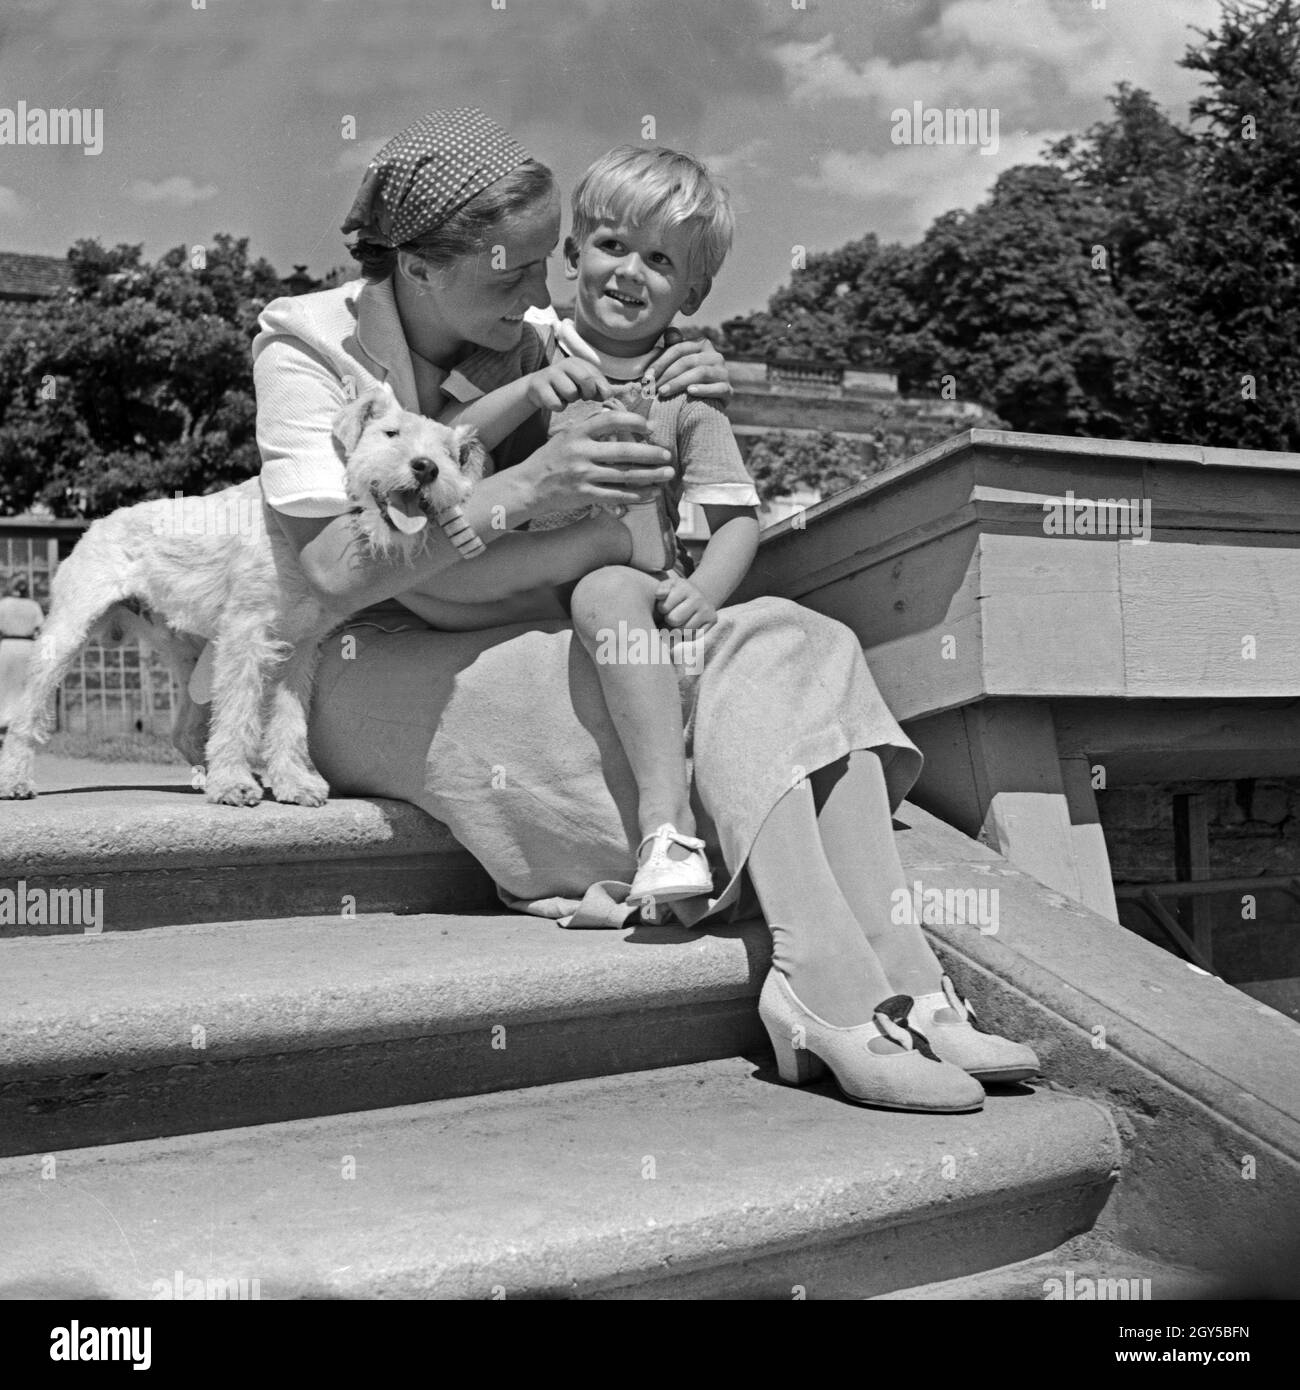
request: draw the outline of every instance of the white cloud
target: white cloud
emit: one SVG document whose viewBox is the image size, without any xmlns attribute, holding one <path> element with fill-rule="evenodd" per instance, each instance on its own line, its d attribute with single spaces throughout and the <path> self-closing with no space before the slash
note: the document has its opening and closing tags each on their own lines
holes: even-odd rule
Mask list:
<svg viewBox="0 0 1300 1390">
<path fill-rule="evenodd" d="M 134 181 L 127 187 L 127 194 L 133 201 L 144 204 L 161 205 L 177 208 L 188 208 L 213 197 L 219 192 L 215 185 L 197 186 L 189 176 L 175 175 L 157 182 L 140 179 Z"/>
<path fill-rule="evenodd" d="M 31 206 L 28 202 L 12 189 L 5 186 L 0 186 L 0 219 L 7 221 L 16 221 L 21 220 L 28 216 L 31 210 Z"/>
<path fill-rule="evenodd" d="M 872 51 L 865 30 L 848 36 L 866 51 L 856 60 L 844 51 L 853 45 L 832 33 L 813 41 L 774 44 L 773 55 L 783 72 L 788 98 L 797 105 L 816 106 L 829 100 L 861 103 L 878 113 L 920 101 L 929 106 L 1000 107 L 1003 119 L 1022 121 L 1032 128 L 1069 124 L 1088 111 L 1095 115 L 1096 101 L 1123 79 L 1151 89 L 1157 98 L 1175 106 L 1196 91 L 1196 77 L 1175 65 L 1193 36 L 1189 25 L 1212 26 L 1219 12 L 1217 0 L 1108 0 L 1105 9 L 1095 9 L 1079 0 L 954 0 L 917 39 L 921 55 L 897 62 Z"/>
<path fill-rule="evenodd" d="M 981 202 L 1000 173 L 1016 165 L 1035 162 L 1044 140 L 1057 138 L 1066 132 L 1001 131 L 996 154 L 982 155 L 975 146 L 933 145 L 900 145 L 885 150 L 850 153 L 834 149 L 820 156 L 817 173 L 797 180 L 800 186 L 820 193 L 852 198 L 871 207 L 871 225 L 885 240 L 915 241 L 937 216 L 954 208 L 970 209 Z"/>
<path fill-rule="evenodd" d="M 713 175 L 723 179 L 732 178 L 754 169 L 760 163 L 760 157 L 770 149 L 770 140 L 759 138 L 744 142 L 729 150 L 700 156 L 701 160 Z"/>
</svg>

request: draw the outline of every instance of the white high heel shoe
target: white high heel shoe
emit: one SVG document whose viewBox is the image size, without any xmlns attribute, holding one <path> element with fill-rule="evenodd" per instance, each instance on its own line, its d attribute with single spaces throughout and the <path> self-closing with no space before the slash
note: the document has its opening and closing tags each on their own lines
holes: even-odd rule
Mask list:
<svg viewBox="0 0 1300 1390">
<path fill-rule="evenodd" d="M 877 1007 L 871 1023 L 850 1027 L 834 1026 L 806 1009 L 781 973 L 770 968 L 760 997 L 759 1012 L 773 1046 L 781 1080 L 798 1086 L 817 1078 L 829 1067 L 843 1095 L 856 1103 L 901 1110 L 952 1113 L 975 1111 L 982 1107 L 984 1096 L 982 1085 L 960 1068 L 937 1058 L 926 1044 L 926 1040 L 898 1021 L 912 1005 L 908 996 L 894 996 Z"/>
<path fill-rule="evenodd" d="M 960 998 L 950 979 L 944 975 L 940 992 L 916 997 L 907 1015 L 907 1024 L 927 1038 L 934 1052 L 946 1062 L 954 1064 L 982 1082 L 1000 1084 L 1021 1081 L 1039 1074 L 1041 1067 L 1035 1052 L 1027 1046 L 988 1032 L 975 1020 L 975 1011 L 968 1001 Z"/>
</svg>

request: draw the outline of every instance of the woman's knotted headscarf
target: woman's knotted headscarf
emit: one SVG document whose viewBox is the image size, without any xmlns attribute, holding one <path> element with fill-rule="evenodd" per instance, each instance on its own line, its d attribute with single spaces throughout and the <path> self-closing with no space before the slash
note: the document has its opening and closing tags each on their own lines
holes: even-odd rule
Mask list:
<svg viewBox="0 0 1300 1390">
<path fill-rule="evenodd" d="M 389 248 L 408 243 L 435 229 L 478 194 L 531 157 L 506 131 L 476 108 L 433 111 L 394 137 L 368 166 L 361 188 L 341 229 L 346 234 L 357 230 L 359 241 L 370 241 Z"/>
</svg>

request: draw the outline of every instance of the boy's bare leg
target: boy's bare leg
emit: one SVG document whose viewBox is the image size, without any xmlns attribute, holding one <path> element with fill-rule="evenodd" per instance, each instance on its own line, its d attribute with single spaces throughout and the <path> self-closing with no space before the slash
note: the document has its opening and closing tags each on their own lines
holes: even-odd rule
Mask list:
<svg viewBox="0 0 1300 1390">
<path fill-rule="evenodd" d="M 676 669 L 667 658 L 667 636 L 655 626 L 654 595 L 658 578 L 622 565 L 611 565 L 586 575 L 576 585 L 570 603 L 575 632 L 596 664 L 607 706 L 639 789 L 639 833 L 645 837 L 667 821 L 687 836 L 695 833 L 686 771 L 682 714 Z M 687 850 L 673 844 L 668 851 L 673 858 L 687 858 Z"/>
</svg>

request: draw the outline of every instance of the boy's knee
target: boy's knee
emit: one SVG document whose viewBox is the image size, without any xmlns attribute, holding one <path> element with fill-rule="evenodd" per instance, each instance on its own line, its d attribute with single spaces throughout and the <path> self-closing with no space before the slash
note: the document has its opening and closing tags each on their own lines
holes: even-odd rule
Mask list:
<svg viewBox="0 0 1300 1390">
<path fill-rule="evenodd" d="M 576 582 L 570 601 L 570 613 L 574 628 L 584 639 L 594 639 L 600 630 L 621 619 L 630 622 L 643 621 L 648 624 L 653 623 L 653 596 L 656 582 L 652 576 L 625 566 L 607 566 L 591 572 Z"/>
</svg>

